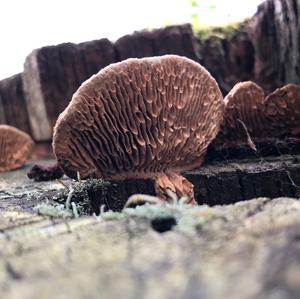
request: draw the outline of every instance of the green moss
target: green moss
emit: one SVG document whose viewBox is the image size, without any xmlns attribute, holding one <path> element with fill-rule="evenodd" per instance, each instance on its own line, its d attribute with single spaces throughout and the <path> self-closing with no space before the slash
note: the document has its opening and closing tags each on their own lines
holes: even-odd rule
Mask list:
<svg viewBox="0 0 300 299">
<path fill-rule="evenodd" d="M 42 203 L 43 204 L 38 204 L 38 205 L 34 207 L 34 211 L 41 215 L 48 216 L 55 218 L 69 218 L 73 217 L 73 214 L 71 210 L 66 209 L 64 205 L 60 204 L 56 204 Z"/>
<path fill-rule="evenodd" d="M 75 214 L 78 214 L 78 216 L 85 215 L 91 215 L 94 211 L 92 207 L 92 202 L 91 195 L 99 196 L 99 202 L 108 195 L 109 189 L 111 183 L 100 179 L 95 179 L 81 180 L 79 179 L 78 181 L 73 183 L 69 188 L 64 191 L 60 197 L 56 199 L 57 202 L 64 205 L 68 209 L 74 209 L 74 203 L 76 206 L 76 210 Z"/>
<path fill-rule="evenodd" d="M 134 208 L 126 208 L 119 212 L 107 211 L 106 213 L 102 207 L 99 218 L 104 221 L 119 220 L 134 219 L 138 218 L 150 220 L 174 218 L 176 225 L 171 229 L 191 235 L 195 234 L 197 228 L 209 219 L 208 215 L 211 213 L 211 209 L 206 206 L 194 206 L 183 203 L 183 201 L 170 197 L 170 203 L 151 204 L 147 203 L 141 206 L 138 206 Z M 59 199 L 59 202 L 51 203 L 45 203 L 37 205 L 34 209 L 39 214 L 56 218 L 76 218 L 85 215 L 90 215 L 91 205 L 89 194 L 90 190 L 98 191 L 100 189 L 104 196 L 110 184 L 101 180 L 89 179 L 91 180 L 76 182 L 71 185 L 63 194 Z"/>
<path fill-rule="evenodd" d="M 246 24 L 247 20 L 242 23 L 239 22 L 235 23 L 228 24 L 225 26 L 203 26 L 198 29 L 193 28 L 196 36 L 200 41 L 200 42 L 204 42 L 212 38 L 221 39 L 219 40 L 225 39 L 229 39 L 233 37 L 237 32 L 239 30 Z"/>
<path fill-rule="evenodd" d="M 169 202 L 163 202 L 158 200 L 159 204 L 151 204 L 147 203 L 143 205 L 132 208 L 126 208 L 119 212 L 108 211 L 104 213 L 104 206 L 99 207 L 100 219 L 104 221 L 133 219 L 136 218 L 146 219 L 150 221 L 160 219 L 174 218 L 176 225 L 171 229 L 183 232 L 186 234 L 196 234 L 196 228 L 208 219 L 207 215 L 210 208 L 205 206 L 194 206 L 185 204 L 183 198 L 179 199 L 176 195 L 170 191 L 169 197 Z M 62 193 L 55 203 L 46 203 L 37 205 L 34 209 L 39 214 L 57 218 L 77 218 L 84 215 L 91 215 L 93 211 L 91 199 L 91 194 L 99 196 L 98 203 L 104 202 L 103 198 L 110 195 L 111 187 L 111 183 L 95 179 L 89 179 L 76 181 Z M 144 195 L 139 195 L 143 200 Z"/>
<path fill-rule="evenodd" d="M 92 207 L 91 198 L 91 194 L 98 196 L 100 201 L 108 195 L 110 183 L 102 180 L 95 179 L 81 180 L 79 178 L 79 181 L 74 183 L 51 199 L 55 202 L 48 201 L 45 203 L 39 204 L 33 209 L 39 214 L 57 218 L 77 218 L 84 215 L 90 215 L 94 212 Z M 36 193 L 35 196 L 36 199 Z"/>
</svg>

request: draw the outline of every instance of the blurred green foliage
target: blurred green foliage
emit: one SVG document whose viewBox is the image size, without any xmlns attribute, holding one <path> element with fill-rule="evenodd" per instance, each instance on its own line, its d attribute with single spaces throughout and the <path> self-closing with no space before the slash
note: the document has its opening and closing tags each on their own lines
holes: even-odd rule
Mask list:
<svg viewBox="0 0 300 299">
<path fill-rule="evenodd" d="M 228 24 L 224 26 L 204 26 L 200 27 L 200 26 L 197 28 L 193 27 L 195 33 L 199 40 L 204 41 L 212 37 L 214 37 L 220 39 L 220 40 L 225 38 L 229 39 L 233 37 L 239 29 L 241 26 L 241 22 L 236 22 L 238 23 L 234 23 Z"/>
<path fill-rule="evenodd" d="M 202 0 L 188 0 L 189 3 L 192 9 L 191 20 L 192 25 L 195 31 L 196 30 L 200 29 L 200 25 L 199 12 L 201 9 L 205 9 L 211 12 L 216 10 L 216 4 L 212 3 L 204 5 Z"/>
<path fill-rule="evenodd" d="M 199 40 L 204 41 L 212 37 L 217 38 L 215 39 L 221 40 L 224 38 L 230 38 L 234 36 L 234 35 L 240 27 L 242 23 L 238 22 L 228 24 L 220 26 L 206 25 L 201 22 L 200 17 L 200 11 L 203 10 L 212 13 L 217 10 L 217 6 L 214 2 L 216 1 L 191 0 L 187 0 L 191 8 L 192 13 L 191 14 L 191 23 L 194 31 Z"/>
</svg>

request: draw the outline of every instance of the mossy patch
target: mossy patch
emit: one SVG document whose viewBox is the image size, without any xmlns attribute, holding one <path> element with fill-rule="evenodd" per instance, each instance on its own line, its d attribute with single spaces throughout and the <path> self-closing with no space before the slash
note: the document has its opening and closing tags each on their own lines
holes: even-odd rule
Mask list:
<svg viewBox="0 0 300 299">
<path fill-rule="evenodd" d="M 150 221 L 156 220 L 174 219 L 176 225 L 172 225 L 172 230 L 180 231 L 190 235 L 196 233 L 196 229 L 208 220 L 210 219 L 213 214 L 209 211 L 212 209 L 207 206 L 195 206 L 186 204 L 176 203 L 169 203 L 153 205 L 147 203 L 147 204 L 133 208 L 127 208 L 120 212 L 114 212 L 110 211 L 102 213 L 99 217 L 103 220 L 107 221 L 116 220 L 124 220 L 128 219 L 141 218 L 146 219 Z"/>
<path fill-rule="evenodd" d="M 71 218 L 74 216 L 71 210 L 67 209 L 66 209 L 65 205 L 61 204 L 53 203 L 42 203 L 37 205 L 32 209 L 36 212 L 41 215 L 47 216 L 55 218 L 63 218 L 63 219 L 67 218 Z"/>
<path fill-rule="evenodd" d="M 200 225 L 209 219 L 209 212 L 210 208 L 206 206 L 195 206 L 186 204 L 179 200 L 170 200 L 170 202 L 155 204 L 151 204 L 147 203 L 143 205 L 132 208 L 126 208 L 119 212 L 105 209 L 105 200 L 111 200 L 109 192 L 111 187 L 111 183 L 95 179 L 75 182 L 63 191 L 60 196 L 56 198 L 56 202 L 48 202 L 37 205 L 34 209 L 38 214 L 56 218 L 75 218 L 88 215 L 95 214 L 95 203 L 92 203 L 91 194 L 95 194 L 100 197 L 96 201 L 99 216 L 99 219 L 104 221 L 133 219 L 140 218 L 148 220 L 150 224 L 154 223 L 156 230 L 162 232 L 170 230 L 175 230 L 183 232 L 187 234 L 192 234 L 196 233 L 196 227 Z"/>
<path fill-rule="evenodd" d="M 74 206 L 76 211 L 75 214 L 78 214 L 78 216 L 86 215 L 90 215 L 94 213 L 99 214 L 101 205 L 105 204 L 109 196 L 110 192 L 111 183 L 100 179 L 90 179 L 86 180 L 80 180 L 75 182 L 60 195 L 62 196 L 56 199 L 59 204 L 63 204 L 67 210 L 74 210 Z"/>
<path fill-rule="evenodd" d="M 245 20 L 245 21 L 241 23 L 242 22 L 231 23 L 224 26 L 203 26 L 198 28 L 198 29 L 194 28 L 194 32 L 196 36 L 200 42 L 204 42 L 213 38 L 216 39 L 220 40 L 225 39 L 230 39 L 235 36 L 236 33 L 243 28 L 248 21 L 249 20 Z"/>
<path fill-rule="evenodd" d="M 85 215 L 99 214 L 101 206 L 104 205 L 110 193 L 111 183 L 97 179 L 90 179 L 75 181 L 69 186 L 65 186 L 65 189 L 58 192 L 50 199 L 48 197 L 41 195 L 40 197 L 45 199 L 47 201 L 38 205 L 33 209 L 40 214 L 60 218 L 72 217 L 76 218 Z"/>
</svg>

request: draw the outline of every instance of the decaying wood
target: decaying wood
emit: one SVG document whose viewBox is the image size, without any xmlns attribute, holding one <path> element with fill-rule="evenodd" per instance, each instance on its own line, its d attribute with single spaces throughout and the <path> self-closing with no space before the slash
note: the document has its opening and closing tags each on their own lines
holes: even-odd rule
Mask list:
<svg viewBox="0 0 300 299">
<path fill-rule="evenodd" d="M 156 56 L 166 54 L 176 54 L 186 56 L 196 60 L 197 55 L 194 46 L 195 39 L 190 25 L 183 25 L 181 26 L 172 26 L 161 29 L 150 31 L 144 31 L 138 32 L 132 35 L 128 35 L 118 40 L 115 44 L 106 39 L 102 39 L 78 44 L 66 43 L 55 46 L 49 46 L 34 50 L 26 59 L 24 66 L 23 80 L 29 118 L 33 136 L 37 141 L 51 140 L 52 136 L 52 129 L 58 116 L 66 107 L 71 99 L 73 94 L 84 81 L 104 67 L 114 62 L 117 62 L 129 57 L 135 57 Z"/>
<path fill-rule="evenodd" d="M 196 213 L 191 212 L 190 223 L 173 226 L 171 230 L 161 234 L 152 229 L 150 220 L 130 217 L 119 220 L 105 220 L 105 217 L 99 218 L 88 217 L 75 220 L 53 220 L 25 213 L 9 212 L 1 212 L 0 257 L 0 288 L 2 297 L 10 299 L 20 298 L 24 299 L 45 298 L 139 298 L 208 298 L 212 299 L 231 298 L 235 299 L 258 298 L 299 298 L 300 290 L 300 252 L 299 248 L 300 204 L 296 199 L 280 198 L 273 200 L 262 198 L 233 205 L 210 208 L 204 207 Z"/>
<path fill-rule="evenodd" d="M 178 26 L 168 26 L 168 27 L 151 31 L 145 30 L 137 32 L 130 35 L 125 35 L 116 41 L 115 46 L 119 61 L 129 58 L 134 57 L 138 58 L 156 56 L 170 54 L 182 55 L 194 60 L 197 60 L 196 44 L 196 40 L 193 34 L 192 27 L 188 24 Z"/>
<path fill-rule="evenodd" d="M 33 136 L 37 140 L 51 140 L 53 127 L 59 114 L 64 110 L 71 99 L 73 94 L 84 80 L 85 80 L 105 66 L 115 61 L 115 57 L 113 44 L 106 39 L 77 44 L 67 43 L 54 46 L 45 47 L 35 50 L 26 58 L 23 75 L 24 87 L 29 113 Z"/>
<path fill-rule="evenodd" d="M 300 183 L 300 156 L 287 155 L 279 157 L 234 161 L 204 165 L 201 169 L 186 174 L 195 185 L 201 203 L 223 204 L 263 195 L 268 196 L 228 205 L 209 207 L 204 205 L 187 209 L 178 205 L 166 207 L 150 206 L 117 214 L 105 213 L 98 217 L 83 217 L 78 219 L 52 218 L 35 214 L 34 209 L 38 204 L 51 202 L 72 183 L 69 179 L 49 182 L 32 182 L 25 175 L 32 164 L 28 164 L 25 168 L 1 175 L 0 186 L 0 293 L 4 298 L 19 299 L 52 298 L 154 298 L 208 298 L 212 299 L 231 298 L 235 299 L 262 298 L 300 298 L 300 256 L 299 241 L 300 219 L 300 201 L 294 198 L 272 198 L 282 194 L 299 197 Z M 131 192 L 148 192 L 151 187 L 151 182 L 114 183 L 112 195 L 125 200 Z M 45 164 L 52 161 L 38 161 Z"/>
<path fill-rule="evenodd" d="M 185 177 L 194 184 L 195 193 L 195 197 L 199 204 L 207 204 L 211 206 L 219 204 L 229 204 L 257 197 L 268 197 L 272 198 L 284 196 L 287 197 L 300 197 L 300 155 L 284 155 L 279 157 L 272 157 L 256 158 L 224 162 L 207 163 L 200 168 L 186 173 Z M 6 210 L 8 209 L 20 211 L 30 211 L 37 202 L 51 200 L 51 197 L 59 195 L 72 181 L 66 178 L 62 181 L 44 182 L 33 182 L 28 179 L 26 174 L 33 164 L 29 163 L 26 168 L 5 174 L 1 174 L 0 191 L 0 197 L 2 209 Z M 121 182 L 115 182 L 108 187 L 107 197 L 101 198 L 102 190 L 97 188 L 89 191 L 89 197 L 98 208 L 104 204 L 108 208 L 117 211 L 122 209 L 128 197 L 133 194 L 140 193 L 155 195 L 154 184 L 153 180 L 128 180 Z M 53 162 L 53 161 L 39 163 L 46 165 Z M 27 201 L 28 195 L 33 201 Z"/>
<path fill-rule="evenodd" d="M 33 51 L 26 59 L 22 76 L 23 80 L 24 90 L 20 86 L 20 74 L 0 84 L 0 94 L 7 91 L 2 85 L 9 80 L 12 92 L 9 96 L 10 101 L 18 103 L 27 102 L 28 116 L 25 110 L 19 116 L 16 126 L 21 129 L 28 132 L 30 127 L 36 140 L 50 140 L 52 127 L 59 113 L 66 107 L 74 92 L 82 82 L 108 64 L 132 57 L 139 57 L 154 56 L 166 54 L 176 54 L 185 56 L 197 61 L 207 68 L 216 79 L 225 95 L 237 82 L 248 80 L 257 81 L 266 91 L 271 91 L 288 83 L 300 83 L 299 48 L 299 36 L 300 28 L 298 22 L 299 2 L 295 0 L 267 0 L 260 5 L 257 13 L 248 21 L 235 28 L 219 28 L 199 34 L 197 44 L 190 25 L 173 26 L 151 31 L 142 31 L 122 37 L 114 43 L 104 39 L 78 44 L 67 43 L 54 46 L 44 47 Z M 1 95 L 0 106 L 0 121 L 12 124 L 15 118 L 5 105 L 5 99 Z"/>
<path fill-rule="evenodd" d="M 16 127 L 25 132 L 31 134 L 31 130 L 27 111 L 27 107 L 25 97 L 23 90 L 22 78 L 22 74 L 18 74 L 13 76 L 6 79 L 0 81 L 0 124 L 4 123 Z"/>
<path fill-rule="evenodd" d="M 264 145 L 253 154 L 256 158 L 218 162 L 212 157 L 202 168 L 186 173 L 186 177 L 195 185 L 195 191 L 198 203 L 211 205 L 186 210 L 172 205 L 169 211 L 150 210 L 142 218 L 138 209 L 133 214 L 103 214 L 99 217 L 85 217 L 78 219 L 54 219 L 36 214 L 34 208 L 41 203 L 53 203 L 54 197 L 60 196 L 73 182 L 66 178 L 60 181 L 46 182 L 32 182 L 25 175 L 32 163 L 23 168 L 0 176 L 0 297 L 11 299 L 62 298 L 198 298 L 222 299 L 300 298 L 300 251 L 299 247 L 300 211 L 300 158 L 293 149 L 297 147 L 292 139 L 284 151 L 285 155 L 281 155 L 282 148 L 276 146 L 277 156 L 272 158 L 261 155 Z M 52 126 L 58 114 L 67 104 L 73 92 L 83 80 L 110 62 L 130 56 L 149 56 L 170 53 L 196 57 L 191 36 L 186 29 L 175 29 L 167 33 L 140 33 L 120 39 L 116 44 L 117 50 L 107 42 L 96 41 L 80 45 L 67 44 L 39 49 L 27 59 L 23 81 L 20 75 L 0 82 L 0 121 L 14 125 L 26 131 L 32 131 L 36 139 L 47 140 L 51 138 Z M 214 40 L 207 40 L 200 53 L 205 65 L 219 75 L 218 79 L 224 92 L 232 87 L 229 85 L 248 78 L 249 74 L 265 88 L 272 89 L 288 82 L 299 83 L 299 0 L 267 0 L 261 7 L 250 23 L 250 28 L 255 34 L 251 41 L 248 33 L 244 31 L 232 36 L 227 40 L 221 37 L 217 42 L 217 51 L 206 57 L 207 51 L 213 51 Z M 109 185 L 109 209 L 120 210 L 130 194 L 137 193 L 154 194 L 153 182 L 132 180 Z M 97 192 L 89 192 L 90 198 L 100 206 L 108 202 L 103 201 Z M 20 114 L 16 107 L 28 108 L 29 117 Z M 26 106 L 21 86 L 23 82 L 27 96 Z M 142 39 L 143 47 L 138 46 Z M 8 107 L 9 100 L 14 104 Z"/>
<path fill-rule="evenodd" d="M 298 0 L 269 0 L 263 2 L 259 7 L 257 12 L 252 19 L 249 26 L 249 30 L 255 51 L 255 80 L 263 86 L 266 90 L 271 91 L 288 83 L 300 83 L 300 51 L 299 47 L 300 31 L 299 20 L 300 4 Z"/>
<path fill-rule="evenodd" d="M 0 108 L 1 106 L 0 113 L 0 122 L 1 124 L 6 123 L 6 118 L 4 113 L 4 109 L 3 98 L 2 100 L 3 96 L 1 94 L 0 96 Z"/>
<path fill-rule="evenodd" d="M 237 26 L 219 27 L 209 30 L 205 30 L 198 32 L 198 41 L 199 45 L 198 52 L 200 57 L 199 62 L 209 71 L 219 84 L 221 90 L 225 96 L 236 83 L 253 79 L 254 75 L 254 65 L 255 55 L 253 46 L 248 29 L 248 22 L 245 22 Z"/>
<path fill-rule="evenodd" d="M 190 25 L 172 26 L 151 31 L 142 31 L 122 37 L 114 43 L 104 39 L 78 44 L 67 43 L 54 46 L 45 47 L 35 50 L 27 57 L 22 75 L 24 88 L 17 93 L 13 92 L 10 97 L 11 102 L 21 103 L 25 96 L 28 113 L 23 112 L 16 125 L 21 125 L 27 118 L 27 122 L 19 128 L 25 131 L 29 130 L 29 120 L 32 133 L 36 140 L 50 140 L 52 128 L 59 113 L 66 107 L 74 92 L 82 82 L 108 64 L 132 57 L 139 57 L 154 56 L 166 54 L 176 54 L 186 56 L 200 63 L 207 68 L 216 79 L 224 95 L 238 82 L 248 80 L 256 81 L 267 91 L 271 91 L 288 83 L 300 83 L 299 35 L 300 29 L 298 19 L 298 14 L 300 10 L 299 1 L 295 0 L 267 0 L 260 5 L 258 11 L 250 20 L 236 27 L 220 28 L 198 34 L 197 44 Z M 6 111 L 4 100 L 0 95 L 0 121 L 10 124 L 16 121 L 13 115 Z M 18 80 L 13 79 L 12 89 L 20 89 Z M 6 90 L 0 86 L 0 93 Z M 4 114 L 1 110 L 4 106 Z"/>
</svg>

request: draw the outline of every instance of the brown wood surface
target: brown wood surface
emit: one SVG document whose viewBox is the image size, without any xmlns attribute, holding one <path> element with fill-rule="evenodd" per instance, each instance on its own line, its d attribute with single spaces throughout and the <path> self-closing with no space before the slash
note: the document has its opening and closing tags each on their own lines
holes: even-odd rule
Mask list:
<svg viewBox="0 0 300 299">
<path fill-rule="evenodd" d="M 258 197 L 267 197 L 271 198 L 282 197 L 300 197 L 300 155 L 285 155 L 277 157 L 270 157 L 223 161 L 223 162 L 206 163 L 200 168 L 183 174 L 194 184 L 195 196 L 199 204 L 207 204 L 211 206 L 216 205 L 229 204 Z M 35 162 L 32 161 L 23 169 L 1 175 L 0 184 L 0 194 L 3 201 L 7 204 L 15 202 L 18 208 L 18 200 L 22 200 L 26 203 L 24 199 L 28 193 L 32 194 L 36 188 L 39 195 L 46 191 L 58 192 L 64 190 L 64 185 L 58 181 L 53 181 L 56 187 L 52 187 L 51 183 L 43 182 L 34 182 L 28 179 L 26 174 Z M 149 180 L 127 180 L 129 181 L 115 182 L 108 187 L 108 197 L 104 199 L 100 196 L 102 191 L 97 189 L 89 191 L 90 199 L 95 200 L 98 207 L 105 203 L 111 210 L 121 210 L 127 199 L 130 195 L 138 193 L 150 194 L 155 195 L 154 190 L 153 181 Z M 51 165 L 55 161 L 48 160 L 37 163 L 43 165 Z M 66 177 L 62 181 L 69 185 L 72 181 Z M 45 196 L 49 199 L 53 194 L 51 192 Z M 25 196 L 19 196 L 23 192 Z M 16 191 L 18 196 L 14 197 Z M 27 203 L 32 206 L 30 201 Z"/>
<path fill-rule="evenodd" d="M 296 192 L 300 190 L 299 165 L 299 156 L 284 156 L 280 158 L 270 158 L 263 161 L 231 161 L 225 164 L 209 164 L 186 175 L 194 182 L 198 193 L 203 195 L 203 199 L 211 199 L 212 194 L 219 195 L 218 199 L 232 202 L 262 195 L 268 196 L 226 205 L 210 207 L 204 205 L 188 209 L 179 205 L 142 207 L 135 210 L 130 209 L 118 214 L 104 213 L 98 217 L 86 216 L 76 219 L 60 218 L 38 215 L 34 210 L 37 204 L 53 202 L 53 198 L 65 189 L 71 182 L 65 177 L 62 181 L 42 182 L 32 182 L 26 176 L 26 172 L 36 162 L 46 164 L 54 161 L 32 161 L 22 169 L 0 175 L 0 287 L 1 297 L 10 299 L 61 298 L 206 298 L 214 299 L 229 298 L 239 299 L 260 298 L 300 298 L 300 253 L 299 242 L 300 220 L 300 203 L 298 198 L 276 198 L 279 192 Z M 119 195 L 126 199 L 129 186 L 119 184 Z M 169 226 L 170 220 L 176 226 Z M 159 233 L 163 227 L 165 233 Z"/>
</svg>

